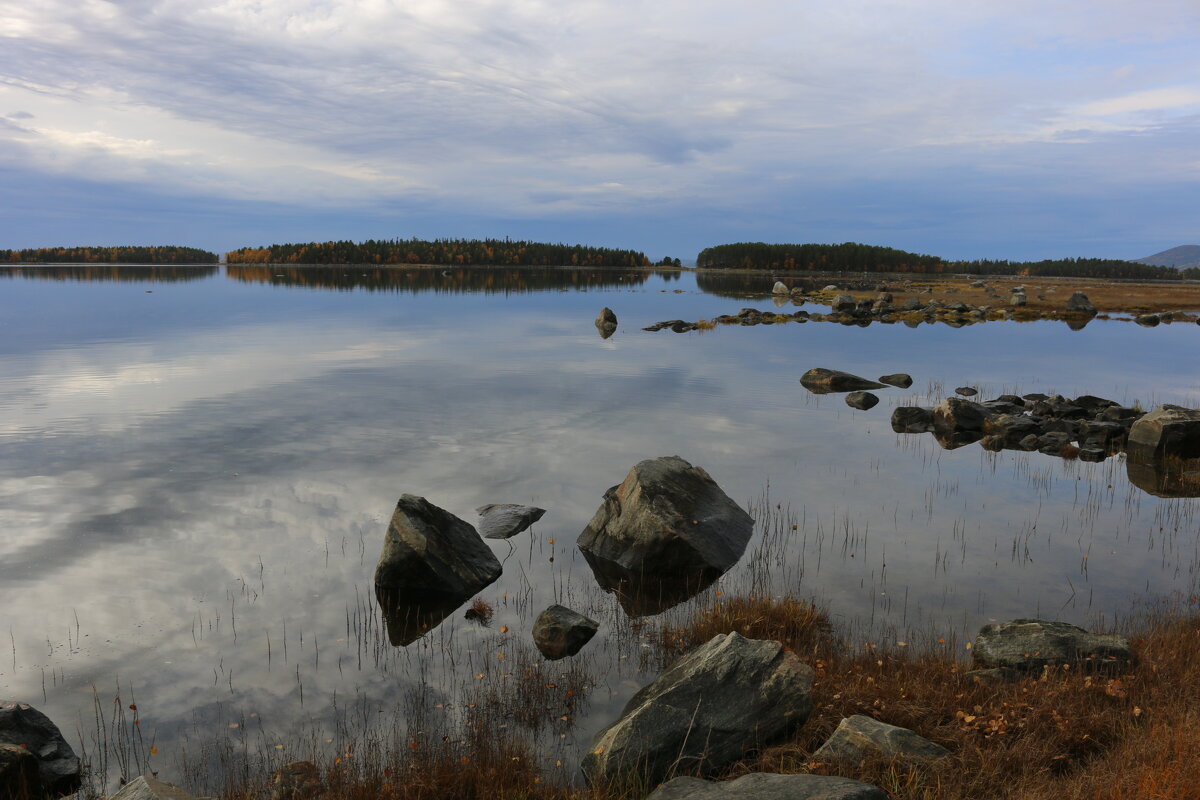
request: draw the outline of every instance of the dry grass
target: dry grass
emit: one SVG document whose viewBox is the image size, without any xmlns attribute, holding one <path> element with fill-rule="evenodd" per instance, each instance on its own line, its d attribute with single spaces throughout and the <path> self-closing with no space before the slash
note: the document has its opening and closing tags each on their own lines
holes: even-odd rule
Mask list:
<svg viewBox="0 0 1200 800">
<path fill-rule="evenodd" d="M 1139 665 L 1122 674 L 1088 674 L 1068 668 L 1049 669 L 1016 682 L 985 682 L 965 677 L 968 651 L 959 643 L 932 638 L 923 644 L 847 645 L 836 640 L 825 615 L 805 602 L 791 598 L 719 597 L 695 609 L 685 622 L 648 631 L 653 650 L 664 665 L 715 634 L 735 630 L 749 637 L 778 639 L 815 667 L 814 711 L 796 737 L 728 770 L 729 777 L 755 771 L 844 775 L 879 785 L 895 800 L 1043 800 L 1050 797 L 1072 800 L 1183 800 L 1200 797 L 1200 677 L 1200 612 L 1161 614 L 1147 620 L 1133 640 Z M 533 657 L 514 665 L 513 678 L 502 689 L 481 687 L 466 715 L 448 726 L 419 716 L 402 742 L 324 766 L 325 788 L 311 800 L 519 800 L 635 800 L 645 792 L 572 787 L 544 775 L 521 729 L 538 726 L 536 719 L 577 714 L 573 691 L 546 679 Z M 951 756 L 929 765 L 878 760 L 855 763 L 819 763 L 812 755 L 843 717 L 861 713 L 912 730 L 950 749 Z M 266 788 L 249 786 L 225 794 L 225 800 L 262 800 Z"/>
</svg>

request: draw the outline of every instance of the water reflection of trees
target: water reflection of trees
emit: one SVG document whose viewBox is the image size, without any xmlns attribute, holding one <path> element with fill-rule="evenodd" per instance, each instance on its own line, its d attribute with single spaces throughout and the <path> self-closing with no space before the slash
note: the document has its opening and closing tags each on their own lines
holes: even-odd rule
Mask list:
<svg viewBox="0 0 1200 800">
<path fill-rule="evenodd" d="M 193 281 L 211 277 L 217 274 L 219 267 L 215 265 L 192 266 L 105 265 L 23 266 L 0 265 L 0 277 L 62 281 L 97 282 L 176 282 Z"/>
<path fill-rule="evenodd" d="M 448 293 L 471 292 L 506 294 L 544 291 L 550 289 L 584 289 L 642 285 L 655 271 L 648 269 L 611 268 L 458 266 L 454 267 L 382 267 L 355 265 L 340 267 L 297 267 L 273 265 L 227 265 L 227 274 L 231 279 L 246 282 L 340 291 L 358 290 L 413 293 L 435 292 Z"/>
</svg>

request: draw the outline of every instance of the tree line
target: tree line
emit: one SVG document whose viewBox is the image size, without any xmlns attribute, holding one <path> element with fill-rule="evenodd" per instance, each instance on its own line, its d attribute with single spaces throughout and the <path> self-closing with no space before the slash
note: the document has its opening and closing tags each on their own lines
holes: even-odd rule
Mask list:
<svg viewBox="0 0 1200 800">
<path fill-rule="evenodd" d="M 191 264 L 214 264 L 218 262 L 217 254 L 196 248 L 176 246 L 80 246 L 70 247 L 29 248 L 17 250 L 0 250 L 0 262 L 17 263 L 81 263 L 186 265 Z"/>
<path fill-rule="evenodd" d="M 936 256 L 914 253 L 892 248 L 848 242 L 841 244 L 770 244 L 758 242 L 745 242 L 714 246 L 702 250 L 697 257 L 697 267 L 768 270 L 908 273 L 925 274 L 964 273 L 986 275 L 1012 275 L 1142 279 L 1200 279 L 1200 268 L 1178 269 L 1115 259 L 1083 258 L 1050 259 L 1032 262 L 999 260 L 947 261 Z"/>
<path fill-rule="evenodd" d="M 364 242 L 338 241 L 272 245 L 261 248 L 242 248 L 225 254 L 229 264 L 266 263 L 297 264 L 407 264 L 462 265 L 563 266 L 610 266 L 639 267 L 652 266 L 648 258 L 640 251 L 576 245 L 554 244 L 505 239 L 447 239 L 427 240 L 413 239 L 369 240 Z"/>
</svg>

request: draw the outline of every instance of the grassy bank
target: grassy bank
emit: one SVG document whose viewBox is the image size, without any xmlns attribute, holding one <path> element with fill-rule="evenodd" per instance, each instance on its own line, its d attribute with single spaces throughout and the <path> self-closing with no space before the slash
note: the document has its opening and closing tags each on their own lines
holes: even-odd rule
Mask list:
<svg viewBox="0 0 1200 800">
<path fill-rule="evenodd" d="M 898 800 L 1093 798 L 1188 798 L 1200 792 L 1200 674 L 1200 611 L 1193 601 L 1179 609 L 1150 614 L 1129 629 L 1138 664 L 1119 674 L 1088 674 L 1065 667 L 1043 671 L 1016 682 L 986 682 L 963 676 L 971 668 L 969 643 L 931 634 L 923 642 L 851 643 L 839 639 L 823 612 L 796 598 L 714 597 L 675 625 L 642 624 L 638 633 L 649 645 L 642 656 L 655 666 L 665 666 L 696 645 L 731 629 L 749 637 L 777 639 L 802 656 L 816 671 L 813 714 L 794 739 L 748 757 L 727 771 L 727 777 L 757 771 L 843 775 L 876 784 Z M 587 692 L 583 668 L 570 687 L 546 684 L 534 659 L 517 667 L 525 677 L 504 694 L 481 695 L 461 722 L 450 728 L 419 724 L 420 736 L 407 732 L 387 742 L 376 740 L 320 766 L 324 787 L 314 796 L 323 800 L 429 800 L 436 798 L 564 800 L 632 800 L 645 792 L 566 786 L 540 773 L 524 730 L 573 713 L 575 698 Z M 863 714 L 912 730 L 948 748 L 952 755 L 930 765 L 891 762 L 831 763 L 814 760 L 813 754 L 846 715 Z M 270 791 L 266 779 L 247 775 L 224 791 L 225 800 L 257 800 Z"/>
</svg>

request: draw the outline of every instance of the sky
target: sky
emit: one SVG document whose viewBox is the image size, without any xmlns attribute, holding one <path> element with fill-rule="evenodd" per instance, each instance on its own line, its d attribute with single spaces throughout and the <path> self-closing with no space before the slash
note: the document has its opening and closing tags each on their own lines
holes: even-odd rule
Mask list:
<svg viewBox="0 0 1200 800">
<path fill-rule="evenodd" d="M 1200 4 L 1193 0 L 845 0 L 840 2 L 555 0 L 0 0 L 0 248 L 97 244 L 181 244 L 217 251 L 289 241 L 410 237 L 503 237 L 627 247 L 690 261 L 701 248 L 729 241 L 867 242 L 953 258 L 1139 257 L 1200 239 Z"/>
</svg>

